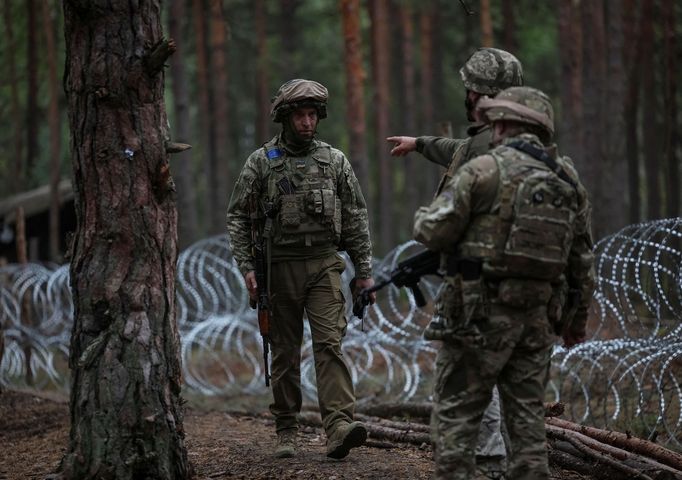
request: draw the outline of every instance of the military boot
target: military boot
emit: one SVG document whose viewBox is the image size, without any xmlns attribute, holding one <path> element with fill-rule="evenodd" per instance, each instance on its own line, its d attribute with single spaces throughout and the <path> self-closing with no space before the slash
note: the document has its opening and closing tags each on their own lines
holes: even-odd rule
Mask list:
<svg viewBox="0 0 682 480">
<path fill-rule="evenodd" d="M 363 445 L 367 437 L 367 431 L 364 425 L 360 422 L 344 423 L 337 427 L 335 431 L 328 437 L 327 444 L 327 456 L 331 458 L 338 459 L 346 457 L 351 449 Z"/>
<path fill-rule="evenodd" d="M 277 442 L 274 457 L 281 458 L 288 458 L 293 457 L 296 453 L 296 441 L 297 429 L 287 429 L 277 433 Z"/>
</svg>

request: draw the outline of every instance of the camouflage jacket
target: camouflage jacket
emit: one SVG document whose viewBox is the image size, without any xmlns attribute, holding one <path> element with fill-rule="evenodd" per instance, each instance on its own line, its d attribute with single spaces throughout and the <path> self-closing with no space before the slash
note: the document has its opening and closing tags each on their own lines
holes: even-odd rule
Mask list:
<svg viewBox="0 0 682 480">
<path fill-rule="evenodd" d="M 325 179 L 333 183 L 336 204 L 340 206 L 339 225 L 339 234 L 335 240 L 330 240 L 327 245 L 317 245 L 313 247 L 290 247 L 285 244 L 279 244 L 276 235 L 273 240 L 272 251 L 272 261 L 277 261 L 295 258 L 312 258 L 338 250 L 346 250 L 354 264 L 357 278 L 367 278 L 371 276 L 371 245 L 369 231 L 367 208 L 357 179 L 348 160 L 342 152 L 321 141 L 314 140 L 305 157 L 295 157 L 287 153 L 279 135 L 266 145 L 273 146 L 284 155 L 277 160 L 302 181 L 306 180 L 306 173 L 318 166 L 314 160 L 324 158 L 324 164 L 320 166 L 325 170 Z M 242 274 L 254 269 L 251 251 L 251 217 L 250 206 L 253 195 L 263 202 L 272 202 L 277 209 L 281 204 L 281 198 L 268 192 L 273 163 L 272 154 L 268 159 L 268 151 L 263 147 L 253 152 L 248 158 L 234 187 L 227 214 L 227 228 L 230 235 L 233 253 Z M 278 214 L 274 219 L 275 223 L 281 221 Z M 309 165 L 303 169 L 300 165 Z M 295 179 L 292 183 L 296 186 Z"/>
<path fill-rule="evenodd" d="M 459 167 L 473 158 L 485 153 L 489 150 L 492 139 L 492 130 L 489 125 L 472 125 L 467 130 L 468 137 L 463 139 L 454 139 L 443 137 L 422 136 L 417 138 L 417 151 L 429 160 L 447 168 L 439 184 L 436 194 L 440 192 Z"/>
<path fill-rule="evenodd" d="M 414 237 L 430 249 L 456 255 L 458 244 L 463 238 L 475 217 L 492 213 L 499 209 L 500 174 L 494 156 L 487 154 L 475 158 L 459 168 L 430 206 L 420 208 L 415 215 Z M 573 225 L 573 237 L 566 268 L 564 274 L 570 288 L 581 291 L 581 298 L 578 310 L 569 328 L 576 333 L 584 333 L 588 306 L 591 300 L 594 283 L 594 273 L 591 228 L 591 208 L 585 188 L 581 183 L 570 159 L 563 157 L 554 158 L 577 184 L 578 203 L 577 212 Z M 501 148 L 506 144 L 520 139 L 533 141 L 539 145 L 539 140 L 532 135 L 524 134 L 523 136 L 505 139 Z M 549 148 L 548 153 L 556 155 L 556 148 Z M 519 151 L 517 155 L 525 155 Z"/>
</svg>

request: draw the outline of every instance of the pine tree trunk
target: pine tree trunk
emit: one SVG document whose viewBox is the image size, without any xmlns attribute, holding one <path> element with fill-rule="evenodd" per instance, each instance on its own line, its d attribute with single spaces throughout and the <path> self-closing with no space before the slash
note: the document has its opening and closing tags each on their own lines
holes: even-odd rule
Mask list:
<svg viewBox="0 0 682 480">
<path fill-rule="evenodd" d="M 494 47 L 494 39 L 490 4 L 490 0 L 480 0 L 480 11 L 481 33 L 481 47 Z"/>
<path fill-rule="evenodd" d="M 516 37 L 517 30 L 515 10 L 514 8 L 515 0 L 502 0 L 503 33 L 504 37 L 504 48 L 514 54 L 517 54 L 519 48 L 517 36 Z M 560 17 L 559 21 L 561 21 Z"/>
<path fill-rule="evenodd" d="M 349 130 L 350 144 L 349 149 L 350 161 L 361 186 L 364 195 L 369 198 L 370 193 L 369 176 L 369 167 L 366 137 L 366 115 L 364 97 L 365 72 L 363 67 L 362 40 L 360 25 L 360 0 L 341 0 L 340 5 L 344 42 L 344 50 L 346 81 L 346 119 Z"/>
<path fill-rule="evenodd" d="M 393 180 L 390 155 L 385 143 L 385 138 L 390 135 L 389 124 L 390 106 L 389 102 L 390 84 L 390 69 L 389 65 L 390 37 L 388 28 L 390 19 L 387 0 L 374 0 L 371 5 L 372 37 L 372 56 L 374 91 L 375 150 L 378 162 L 379 184 L 378 206 L 379 216 L 379 246 L 378 253 L 385 253 L 394 242 L 393 217 Z"/>
<path fill-rule="evenodd" d="M 642 14 L 640 19 L 642 31 L 641 38 L 642 58 L 641 67 L 642 71 L 641 86 L 644 95 L 642 107 L 644 165 L 646 174 L 646 204 L 647 220 L 657 219 L 661 217 L 661 191 L 660 152 L 659 147 L 661 139 L 658 133 L 656 91 L 654 40 L 654 0 L 643 0 Z"/>
<path fill-rule="evenodd" d="M 255 128 L 257 145 L 263 143 L 270 139 L 270 132 L 271 120 L 269 114 L 270 107 L 269 94 L 269 75 L 268 66 L 269 56 L 267 46 L 267 16 L 265 0 L 254 0 L 254 12 L 257 50 L 256 67 L 256 123 Z"/>
<path fill-rule="evenodd" d="M 294 61 L 294 54 L 300 47 L 299 43 L 301 36 L 298 28 L 292 28 L 296 23 L 296 13 L 303 0 L 280 0 L 280 12 L 277 23 L 279 27 L 280 39 L 280 60 L 279 64 L 282 79 L 282 83 L 287 80 L 296 78 L 296 64 Z"/>
<path fill-rule="evenodd" d="M 640 75 L 641 44 L 639 40 L 641 36 L 636 16 L 637 10 L 637 0 L 625 0 L 623 5 L 624 51 L 624 57 L 626 81 L 626 93 L 624 105 L 625 125 L 625 145 L 626 151 L 629 201 L 628 218 L 629 223 L 638 223 L 641 218 L 641 201 L 639 171 L 639 153 L 638 126 Z"/>
<path fill-rule="evenodd" d="M 663 66 L 665 74 L 664 96 L 665 114 L 665 123 L 664 140 L 666 168 L 666 216 L 670 218 L 679 216 L 680 208 L 680 187 L 679 183 L 680 175 L 680 158 L 678 150 L 678 124 L 677 115 L 678 111 L 677 104 L 677 83 L 679 76 L 677 58 L 677 41 L 675 29 L 675 0 L 663 0 L 664 36 L 664 42 L 665 62 Z"/>
<path fill-rule="evenodd" d="M 230 157 L 229 146 L 229 128 L 228 101 L 227 38 L 226 21 L 222 5 L 222 0 L 210 0 L 210 43 L 209 47 L 210 63 L 209 85 L 210 89 L 210 106 L 211 117 L 210 128 L 212 140 L 211 145 L 212 149 L 210 157 L 212 175 L 209 179 L 210 202 L 208 212 L 209 224 L 208 229 L 209 233 L 224 233 L 226 226 L 225 216 L 228 204 L 228 161 Z"/>
<path fill-rule="evenodd" d="M 403 99 L 402 112 L 402 127 L 408 135 L 415 135 L 416 129 L 416 95 L 414 43 L 414 32 L 413 9 L 408 5 L 400 5 L 398 13 L 400 21 L 403 91 L 402 95 Z M 398 218 L 403 218 L 402 233 L 406 234 L 408 238 L 412 238 L 413 214 L 419 206 L 419 185 L 415 180 L 420 176 L 416 165 L 417 160 L 413 154 L 409 154 L 404 158 L 405 167 L 403 172 L 405 189 L 404 211 L 407 215 L 401 215 L 397 212 Z"/>
<path fill-rule="evenodd" d="M 34 166 L 38 155 L 38 133 L 39 115 L 37 102 L 38 96 L 38 84 L 37 35 L 39 34 L 37 18 L 38 12 L 35 0 L 27 0 L 26 3 L 28 23 L 27 38 L 27 75 L 25 131 L 26 133 L 26 161 L 25 165 L 26 169 L 26 179 L 30 178 Z"/>
<path fill-rule="evenodd" d="M 91 2 L 83 0 L 64 1 L 66 52 L 65 86 L 71 130 L 71 149 L 77 222 L 70 273 L 74 314 L 69 363 L 72 373 L 70 396 L 71 429 L 69 447 L 61 465 L 62 476 L 71 479 L 187 479 L 192 475 L 184 443 L 178 330 L 175 317 L 176 231 L 177 217 L 165 143 L 168 137 L 164 98 L 163 66 L 175 45 L 162 39 L 160 0 Z"/>
<path fill-rule="evenodd" d="M 48 117 L 50 145 L 49 153 L 50 177 L 49 239 L 50 259 L 55 262 L 60 262 L 61 258 L 60 231 L 60 202 L 59 189 L 61 161 L 61 124 L 58 106 L 59 96 L 59 82 L 57 72 L 57 54 L 55 32 L 53 16 L 53 2 L 49 0 L 43 0 L 42 9 L 48 70 L 48 80 L 49 98 Z"/>
<path fill-rule="evenodd" d="M 15 52 L 16 48 L 13 25 L 14 19 L 12 12 L 12 0 L 4 0 L 3 10 L 6 51 L 5 49 L 7 68 L 9 75 L 8 81 L 10 89 L 10 113 L 13 127 L 12 138 L 13 136 L 12 149 L 12 153 L 14 157 L 14 168 L 15 172 L 13 181 L 9 182 L 7 186 L 9 190 L 15 193 L 21 191 L 24 181 L 25 172 L 23 158 L 23 143 L 22 134 L 23 132 L 19 99 L 19 90 Z"/>
<path fill-rule="evenodd" d="M 172 126 L 172 137 L 178 142 L 192 144 L 192 139 L 189 106 L 189 99 L 186 68 L 185 69 L 187 37 L 186 31 L 187 21 L 186 2 L 182 0 L 171 0 L 169 7 L 169 34 L 176 42 L 178 49 L 172 56 L 170 60 L 170 68 L 172 92 L 174 103 L 174 122 Z M 176 173 L 175 177 L 177 192 L 178 218 L 178 248 L 184 249 L 199 238 L 199 226 L 197 215 L 196 195 L 194 177 L 192 152 L 184 151 L 173 156 L 173 166 L 172 170 Z"/>
<path fill-rule="evenodd" d="M 421 107 L 420 132 L 425 135 L 440 135 L 436 128 L 434 116 L 434 76 L 435 70 L 434 66 L 435 36 L 434 26 L 437 17 L 434 13 L 432 4 L 428 4 L 420 9 L 419 23 L 420 41 L 420 69 L 419 102 Z M 437 181 L 443 173 L 439 171 L 432 175 L 425 175 L 421 182 L 423 191 L 432 194 L 436 189 Z"/>
<path fill-rule="evenodd" d="M 210 122 L 210 105 L 207 49 L 206 42 L 207 28 L 205 22 L 207 15 L 204 0 L 192 0 L 192 11 L 195 40 L 196 70 L 196 82 L 198 102 L 198 125 L 199 131 L 196 137 L 199 144 L 198 153 L 202 159 L 203 169 L 203 176 L 202 181 L 204 193 L 202 198 L 203 208 L 204 232 L 213 232 L 215 226 L 211 225 L 211 210 L 214 206 L 211 202 L 215 195 L 211 190 L 212 180 L 216 173 L 213 169 L 213 161 L 211 157 L 213 151 Z"/>
<path fill-rule="evenodd" d="M 582 37 L 582 22 L 580 6 L 571 0 L 559 0 L 558 16 L 559 51 L 561 52 L 561 110 L 563 114 L 558 124 L 560 144 L 564 153 L 572 157 L 577 163 L 580 168 L 587 160 L 583 153 L 583 137 L 584 129 L 582 124 L 583 108 L 582 88 L 583 62 Z"/>
</svg>

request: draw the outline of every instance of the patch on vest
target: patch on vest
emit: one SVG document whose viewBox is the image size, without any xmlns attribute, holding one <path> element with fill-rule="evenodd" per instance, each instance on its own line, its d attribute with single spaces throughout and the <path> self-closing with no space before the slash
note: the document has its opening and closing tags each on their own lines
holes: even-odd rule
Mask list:
<svg viewBox="0 0 682 480">
<path fill-rule="evenodd" d="M 268 159 L 271 160 L 281 157 L 283 155 L 282 151 L 278 148 L 274 148 L 272 149 L 267 149 L 266 154 Z"/>
</svg>

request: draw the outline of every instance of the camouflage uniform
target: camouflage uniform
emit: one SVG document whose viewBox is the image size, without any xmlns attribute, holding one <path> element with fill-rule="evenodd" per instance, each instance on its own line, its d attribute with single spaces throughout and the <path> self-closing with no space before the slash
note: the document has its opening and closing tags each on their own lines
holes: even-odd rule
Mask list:
<svg viewBox="0 0 682 480">
<path fill-rule="evenodd" d="M 470 126 L 467 130 L 467 138 L 461 139 L 427 136 L 417 137 L 415 149 L 427 159 L 447 168 L 436 191 L 437 196 L 459 168 L 468 161 L 489 151 L 492 140 L 492 131 L 489 124 L 481 123 Z M 492 97 L 507 87 L 521 85 L 523 81 L 523 74 L 520 62 L 511 54 L 503 50 L 492 48 L 481 48 L 472 54 L 460 70 L 461 78 L 466 89 Z M 501 425 L 501 414 L 497 389 L 494 389 L 492 401 L 485 412 L 480 431 L 476 453 L 485 469 L 504 469 L 504 461 L 506 450 Z M 442 287 L 436 298 L 433 323 L 425 331 L 425 338 L 438 339 L 438 335 L 432 336 L 434 329 L 442 326 L 444 307 L 454 301 L 450 296 L 453 290 Z M 443 255 L 442 263 L 447 263 L 446 255 Z"/>
<path fill-rule="evenodd" d="M 414 237 L 431 249 L 447 253 L 462 260 L 446 279 L 445 288 L 451 301 L 444 305 L 445 326 L 442 337 L 444 341 L 438 355 L 432 423 L 437 478 L 468 479 L 475 476 L 474 450 L 479 426 L 494 386 L 498 386 L 505 414 L 504 419 L 512 442 L 507 476 L 514 479 L 544 479 L 549 477 L 545 442 L 543 401 L 556 329 L 559 318 L 548 319 L 548 310 L 555 288 L 565 278 L 571 288 L 581 289 L 582 295 L 575 315 L 563 328 L 583 334 L 594 280 L 589 202 L 569 159 L 553 158 L 562 168 L 561 178 L 536 156 L 547 151 L 536 134 L 524 133 L 506 139 L 488 154 L 475 158 L 461 167 L 430 206 L 420 208 L 415 217 Z M 513 87 L 480 104 L 490 121 L 514 120 L 528 124 L 528 131 L 543 129 L 551 135 L 553 131 L 553 115 L 549 101 L 541 92 L 525 87 Z"/>
<path fill-rule="evenodd" d="M 269 289 L 272 305 L 271 339 L 272 353 L 272 386 L 274 401 L 270 407 L 275 419 L 277 433 L 294 432 L 298 429 L 297 415 L 301 408 L 300 365 L 304 310 L 311 328 L 320 412 L 328 438 L 353 419 L 355 398 L 351 376 L 341 350 L 341 342 L 346 330 L 345 303 L 340 279 L 346 265 L 337 252 L 344 249 L 354 263 L 356 278 L 371 278 L 371 251 L 366 204 L 351 165 L 342 152 L 316 139 L 300 144 L 291 141 L 287 114 L 299 107 L 313 106 L 318 109 L 318 118 L 326 117 L 326 89 L 314 81 L 296 80 L 282 85 L 273 105 L 272 119 L 283 123 L 283 131 L 249 156 L 235 185 L 228 212 L 228 227 L 234 256 L 243 275 L 254 269 L 251 251 L 251 221 L 263 222 L 271 251 L 269 279 Z M 254 196 L 268 213 L 250 211 Z"/>
</svg>

